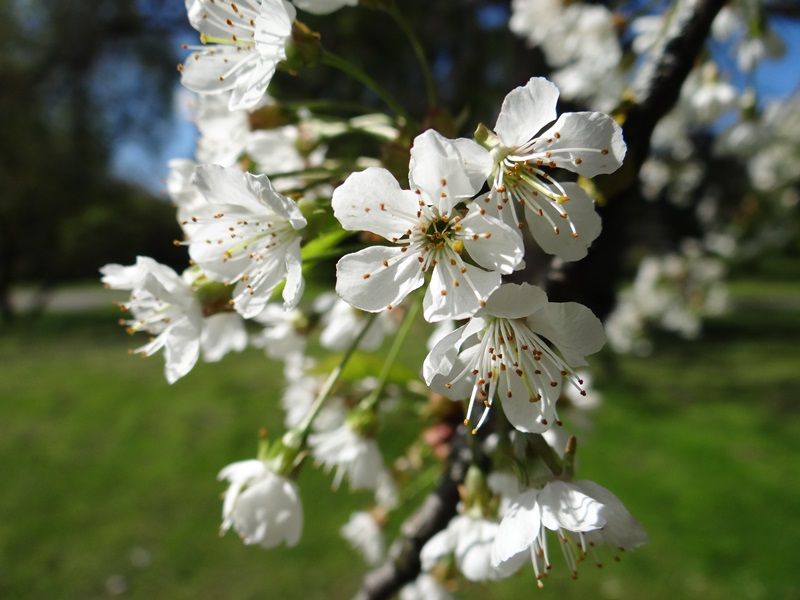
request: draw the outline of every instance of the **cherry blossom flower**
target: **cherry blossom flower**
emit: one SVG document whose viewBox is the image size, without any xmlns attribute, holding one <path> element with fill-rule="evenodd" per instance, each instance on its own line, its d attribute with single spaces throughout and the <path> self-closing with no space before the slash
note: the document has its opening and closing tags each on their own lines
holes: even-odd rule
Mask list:
<svg viewBox="0 0 800 600">
<path fill-rule="evenodd" d="M 212 0 L 197 0 L 187 9 L 190 22 L 201 34 L 202 46 L 193 48 L 194 52 L 182 66 L 182 82 L 185 87 L 200 94 L 222 94 L 230 91 L 228 106 L 231 111 L 254 108 L 261 101 L 274 74 L 277 64 L 286 58 L 286 45 L 290 37 L 296 12 L 293 6 L 282 0 L 240 0 L 236 2 L 216 2 Z"/>
<path fill-rule="evenodd" d="M 352 490 L 365 489 L 378 490 L 380 484 L 385 484 L 384 478 L 386 470 L 380 450 L 375 439 L 359 432 L 354 424 L 354 412 L 337 427 L 324 431 L 320 431 L 309 436 L 308 442 L 315 460 L 328 472 L 335 470 L 333 488 L 337 489 L 346 475 Z"/>
<path fill-rule="evenodd" d="M 224 495 L 223 510 L 222 534 L 232 527 L 247 545 L 257 544 L 268 549 L 285 543 L 290 547 L 296 545 L 300 538 L 303 526 L 303 511 L 297 486 L 294 482 L 273 472 L 264 461 L 254 459 L 232 463 L 220 471 L 217 479 L 229 481 L 229 486 Z"/>
<path fill-rule="evenodd" d="M 252 319 L 264 326 L 261 332 L 255 335 L 252 340 L 253 346 L 263 349 L 268 357 L 274 360 L 286 361 L 291 360 L 296 356 L 302 356 L 305 351 L 306 337 L 303 330 L 307 325 L 307 321 L 303 313 L 296 309 L 287 311 L 277 304 L 268 304 L 261 313 Z"/>
<path fill-rule="evenodd" d="M 504 100 L 495 128 L 495 134 L 488 134 L 485 143 L 490 147 L 495 164 L 492 180 L 492 191 L 481 203 L 490 214 L 499 214 L 506 223 L 522 228 L 519 211 L 523 213 L 531 234 L 544 251 L 568 261 L 579 260 L 587 254 L 587 248 L 600 233 L 601 225 L 590 196 L 575 183 L 559 183 L 550 174 L 551 169 L 564 169 L 586 177 L 615 172 L 622 163 L 626 149 L 621 129 L 609 116 L 598 112 L 563 113 L 552 125 L 546 127 L 556 119 L 557 88 L 544 78 L 531 78 L 526 85 L 511 91 Z"/>
<path fill-rule="evenodd" d="M 614 17 L 611 11 L 603 5 L 557 0 L 513 0 L 509 26 L 512 32 L 527 39 L 528 44 L 540 47 L 548 63 L 556 68 L 552 73 L 552 78 L 559 86 L 563 97 L 574 100 L 591 100 L 592 106 L 601 106 L 607 109 L 614 108 L 624 87 L 624 80 L 618 68 L 622 55 Z"/>
<path fill-rule="evenodd" d="M 473 432 L 483 424 L 496 397 L 500 398 L 504 413 L 513 426 L 523 432 L 543 432 L 557 421 L 556 404 L 561 392 L 563 378 L 581 391 L 582 381 L 575 375 L 574 368 L 586 365 L 585 356 L 599 350 L 605 341 L 602 323 L 585 307 L 576 303 L 550 303 L 542 290 L 529 284 L 505 284 L 491 296 L 484 309 L 463 326 L 444 337 L 426 357 L 423 367 L 424 380 L 432 389 L 454 400 L 470 398 L 466 421 L 470 422 L 476 401 L 480 401 L 486 408 Z"/>
<path fill-rule="evenodd" d="M 168 162 L 169 171 L 166 182 L 166 191 L 177 208 L 178 221 L 182 221 L 188 218 L 195 209 L 205 204 L 205 199 L 202 194 L 193 183 L 192 179 L 197 163 L 189 159 L 173 159 Z"/>
<path fill-rule="evenodd" d="M 366 314 L 356 309 L 333 293 L 322 293 L 314 302 L 314 311 L 321 313 L 320 324 L 322 328 L 320 335 L 320 345 L 327 349 L 340 351 L 346 349 L 360 332 Z M 396 328 L 396 324 L 388 313 L 382 313 L 374 321 L 363 336 L 359 346 L 360 349 L 369 351 L 378 349 L 386 336 Z"/>
<path fill-rule="evenodd" d="M 300 234 L 296 231 L 306 226 L 306 221 L 296 204 L 275 191 L 268 178 L 214 165 L 205 165 L 195 168 L 194 183 L 207 200 L 190 217 L 182 221 L 191 257 L 203 270 L 209 278 L 229 284 L 236 283 L 232 298 L 234 307 L 244 318 L 252 318 L 261 312 L 267 304 L 272 293 L 282 280 L 287 280 L 282 293 L 286 308 L 292 308 L 299 301 L 303 288 L 300 253 Z"/>
<path fill-rule="evenodd" d="M 316 365 L 315 360 L 298 353 L 292 353 L 287 357 L 284 367 L 284 380 L 288 383 L 281 398 L 281 405 L 285 412 L 284 424 L 290 429 L 299 427 L 306 417 L 325 381 L 324 377 L 314 372 Z M 313 422 L 313 428 L 317 431 L 326 431 L 334 429 L 341 424 L 345 417 L 344 400 L 338 396 L 331 396 L 317 415 Z"/>
<path fill-rule="evenodd" d="M 121 305 L 124 310 L 130 311 L 133 318 L 121 321 L 131 333 L 145 331 L 155 336 L 150 342 L 134 351 L 149 357 L 163 348 L 165 352 L 165 375 L 168 382 L 173 383 L 190 371 L 199 357 L 203 314 L 192 290 L 181 277 L 170 268 L 147 257 L 139 256 L 133 266 L 110 264 L 101 268 L 103 284 L 113 289 L 131 290 L 130 301 Z"/>
<path fill-rule="evenodd" d="M 524 491 L 516 497 L 503 517 L 496 534 L 491 551 L 491 563 L 495 568 L 516 570 L 520 565 L 519 560 L 529 555 L 540 587 L 542 578 L 551 567 L 546 530 L 557 532 L 557 539 L 573 577 L 577 575 L 577 564 L 587 553 L 589 546 L 599 542 L 612 544 L 621 549 L 633 548 L 645 542 L 646 536 L 641 526 L 628 512 L 617 498 L 606 489 L 590 481 L 567 482 L 558 480 L 549 482 L 541 489 L 532 488 Z"/>
<path fill-rule="evenodd" d="M 340 535 L 352 545 L 364 558 L 368 565 L 375 566 L 380 563 L 384 556 L 385 546 L 383 530 L 372 513 L 364 511 L 357 511 L 352 513 L 348 521 L 340 530 Z"/>
<path fill-rule="evenodd" d="M 239 352 L 247 348 L 248 336 L 242 318 L 236 312 L 219 312 L 203 318 L 203 329 L 201 335 L 201 349 L 204 362 L 217 362 L 230 352 Z"/>
<path fill-rule="evenodd" d="M 244 109 L 236 110 L 230 110 L 229 105 L 230 92 L 216 95 L 197 95 L 194 104 L 193 119 L 198 129 L 199 134 L 196 151 L 196 156 L 199 163 L 208 164 L 216 164 L 226 167 L 235 165 L 246 146 L 252 135 L 248 112 Z"/>
<path fill-rule="evenodd" d="M 420 556 L 423 571 L 430 571 L 439 560 L 450 555 L 454 556 L 456 565 L 461 573 L 470 581 L 484 581 L 500 579 L 510 574 L 506 570 L 494 567 L 491 560 L 491 549 L 500 524 L 495 520 L 468 514 L 460 514 L 453 518 L 445 529 L 433 536 L 422 548 Z"/>
<path fill-rule="evenodd" d="M 435 577 L 427 573 L 421 573 L 414 581 L 406 585 L 400 590 L 399 595 L 400 600 L 452 600 L 453 596 L 449 593 Z"/>
<path fill-rule="evenodd" d="M 521 238 L 514 230 L 472 203 L 465 216 L 457 207 L 479 191 L 488 173 L 490 160 L 487 154 L 470 139 L 449 140 L 430 129 L 416 138 L 411 153 L 409 180 L 412 191 L 402 190 L 393 176 L 385 169 L 372 168 L 353 174 L 334 192 L 332 203 L 335 215 L 345 229 L 355 231 L 370 231 L 392 242 L 395 246 L 372 246 L 344 257 L 338 262 L 336 290 L 345 301 L 367 312 L 377 312 L 394 307 L 411 292 L 424 284 L 424 273 L 431 271 L 431 281 L 424 299 L 424 318 L 429 321 L 464 318 L 474 313 L 500 284 L 501 273 L 511 273 L 522 260 L 523 250 Z M 465 252 L 476 265 L 466 261 Z"/>
</svg>

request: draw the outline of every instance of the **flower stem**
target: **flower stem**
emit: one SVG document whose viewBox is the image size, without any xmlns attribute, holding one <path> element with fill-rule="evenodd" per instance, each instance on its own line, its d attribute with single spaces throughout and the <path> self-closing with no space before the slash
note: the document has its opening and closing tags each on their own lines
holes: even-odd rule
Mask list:
<svg viewBox="0 0 800 600">
<path fill-rule="evenodd" d="M 406 111 L 391 94 L 358 66 L 326 49 L 322 49 L 322 62 L 331 67 L 339 70 L 356 80 L 372 91 L 394 112 L 407 121 L 411 121 Z"/>
<path fill-rule="evenodd" d="M 420 309 L 421 301 L 416 299 L 411 305 L 404 317 L 387 355 L 378 378 L 377 384 L 370 394 L 363 399 L 359 404 L 359 408 L 366 410 L 374 408 L 378 401 L 385 387 L 393 365 L 397 358 L 402 348 Z"/>
<path fill-rule="evenodd" d="M 427 101 L 429 109 L 433 109 L 438 103 L 436 87 L 431 68 L 424 49 L 414 30 L 410 25 L 403 14 L 398 8 L 396 2 L 392 1 L 384 10 L 392 17 L 407 39 L 411 46 L 420 66 L 425 84 Z"/>
<path fill-rule="evenodd" d="M 314 420 L 331 394 L 342 373 L 353 354 L 360 344 L 365 335 L 377 316 L 377 313 L 373 313 L 366 318 L 361 330 L 345 352 L 337 366 L 331 371 L 322 388 L 315 399 L 313 404 L 303 421 L 298 428 L 300 432 L 301 440 L 305 441 Z"/>
<path fill-rule="evenodd" d="M 562 475 L 564 471 L 563 463 L 557 454 L 541 434 L 531 434 L 530 439 L 537 456 L 543 461 L 554 476 L 558 477 Z"/>
</svg>

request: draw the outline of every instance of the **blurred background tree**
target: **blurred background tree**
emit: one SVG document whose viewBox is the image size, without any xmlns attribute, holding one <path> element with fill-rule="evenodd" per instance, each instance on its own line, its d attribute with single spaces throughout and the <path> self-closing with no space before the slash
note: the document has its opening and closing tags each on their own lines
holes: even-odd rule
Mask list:
<svg viewBox="0 0 800 600">
<path fill-rule="evenodd" d="M 65 0 L 1 0 L 0 5 L 0 143 L 3 157 L 0 172 L 0 313 L 7 319 L 13 314 L 9 296 L 11 285 L 24 280 L 47 288 L 68 278 L 95 277 L 98 265 L 108 260 L 131 261 L 137 253 L 151 253 L 167 263 L 175 263 L 181 256 L 169 243 L 178 233 L 170 207 L 139 186 L 118 181 L 110 175 L 108 168 L 112 146 L 123 136 L 134 134 L 156 143 L 160 123 L 169 116 L 174 77 L 172 49 L 162 33 L 172 25 L 162 20 L 163 30 L 143 17 L 152 8 L 133 0 L 109 0 L 88 3 Z"/>
</svg>

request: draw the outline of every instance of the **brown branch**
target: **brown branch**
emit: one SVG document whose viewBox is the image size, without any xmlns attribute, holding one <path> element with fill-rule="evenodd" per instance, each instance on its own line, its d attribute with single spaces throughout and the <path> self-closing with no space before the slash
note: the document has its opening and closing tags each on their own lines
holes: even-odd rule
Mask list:
<svg viewBox="0 0 800 600">
<path fill-rule="evenodd" d="M 427 496 L 418 510 L 402 524 L 400 536 L 393 544 L 387 562 L 366 574 L 355 600 L 383 600 L 391 597 L 406 584 L 416 579 L 421 569 L 420 552 L 425 543 L 435 534 L 444 529 L 455 514 L 459 498 L 458 486 L 462 483 L 472 459 L 472 453 L 467 444 L 468 431 L 460 426 L 453 440 L 446 470 L 440 479 L 435 490 Z"/>
</svg>

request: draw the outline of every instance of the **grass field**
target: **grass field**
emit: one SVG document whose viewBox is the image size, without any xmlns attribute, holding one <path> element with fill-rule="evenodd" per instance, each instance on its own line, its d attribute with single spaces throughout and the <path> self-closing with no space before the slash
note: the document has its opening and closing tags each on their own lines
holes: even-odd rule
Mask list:
<svg viewBox="0 0 800 600">
<path fill-rule="evenodd" d="M 131 342 L 115 325 L 116 314 L 110 310 L 68 315 L 48 314 L 36 321 L 21 320 L 0 337 L 0 598 L 103 598 L 112 593 L 147 599 L 224 598 L 350 599 L 363 569 L 357 556 L 340 542 L 337 531 L 352 510 L 363 505 L 368 496 L 329 491 L 329 478 L 309 468 L 300 479 L 307 522 L 301 544 L 292 550 L 267 551 L 244 547 L 234 535 L 218 539 L 221 485 L 214 478 L 221 465 L 253 455 L 255 434 L 260 424 L 279 432 L 281 419 L 275 400 L 281 388 L 280 369 L 254 350 L 216 365 L 202 365 L 173 387 L 164 383 L 161 358 L 141 359 L 125 353 Z M 800 598 L 798 543 L 800 539 L 800 406 L 797 388 L 800 371 L 800 281 L 776 278 L 740 281 L 734 285 L 735 310 L 709 323 L 703 340 L 692 344 L 664 338 L 652 357 L 595 360 L 605 404 L 595 417 L 596 428 L 579 452 L 579 477 L 593 479 L 613 490 L 648 529 L 651 544 L 601 569 L 585 564 L 577 582 L 568 579 L 559 558 L 544 590 L 537 590 L 530 569 L 508 581 L 485 586 L 462 586 L 457 595 L 464 598 L 785 599 Z"/>
</svg>

